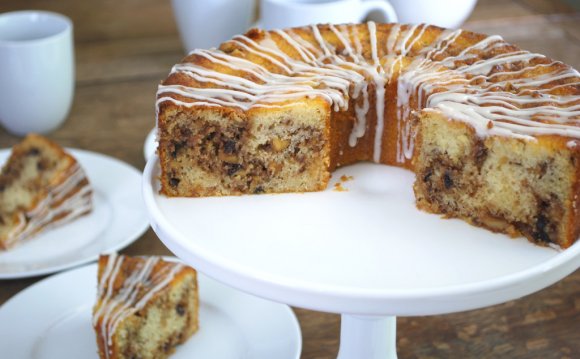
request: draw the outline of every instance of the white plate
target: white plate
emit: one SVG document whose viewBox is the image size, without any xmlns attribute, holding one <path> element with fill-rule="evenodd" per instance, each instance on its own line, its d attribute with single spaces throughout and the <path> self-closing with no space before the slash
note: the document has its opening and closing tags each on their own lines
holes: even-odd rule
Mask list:
<svg viewBox="0 0 580 359">
<path fill-rule="evenodd" d="M 197 269 L 222 282 L 253 294 L 284 303 L 316 310 L 361 315 L 432 315 L 484 307 L 524 296 L 554 283 L 580 267 L 580 241 L 564 251 L 535 245 L 522 238 L 515 239 L 472 226 L 460 220 L 448 220 L 416 209 L 412 188 L 414 176 L 411 172 L 395 167 L 363 163 L 336 170 L 326 191 L 309 193 L 201 198 L 169 198 L 159 194 L 159 167 L 157 157 L 152 157 L 146 166 L 143 184 L 145 201 L 153 229 L 170 250 L 187 263 L 194 263 Z M 340 192 L 333 189 L 343 175 L 354 176 L 353 180 L 341 184 L 347 191 Z"/>
<path fill-rule="evenodd" d="M 153 155 L 154 155 L 158 145 L 156 128 L 153 128 L 148 134 L 145 140 L 144 145 L 143 152 L 144 150 L 144 156 L 145 160 L 147 160 Z"/>
<path fill-rule="evenodd" d="M 91 312 L 96 296 L 96 263 L 50 277 L 17 294 L 0 308 L 0 352 L 2 358 L 37 359 L 98 358 L 95 336 L 91 323 Z M 260 299 L 227 287 L 200 274 L 199 278 L 200 298 L 200 330 L 183 345 L 178 347 L 171 359 L 208 358 L 216 359 L 237 358 L 260 359 L 298 359 L 301 351 L 301 333 L 296 317 L 288 306 Z"/>
<path fill-rule="evenodd" d="M 141 173 L 131 166 L 114 158 L 88 151 L 70 149 L 71 154 L 77 159 L 86 172 L 94 191 L 94 207 L 91 213 L 64 225 L 45 231 L 7 251 L 0 252 L 0 279 L 10 279 L 34 276 L 55 272 L 95 260 L 100 253 L 117 251 L 133 242 L 148 228 L 148 221 L 140 191 L 141 183 Z M 10 154 L 10 150 L 0 150 L 0 164 L 4 163 Z"/>
</svg>

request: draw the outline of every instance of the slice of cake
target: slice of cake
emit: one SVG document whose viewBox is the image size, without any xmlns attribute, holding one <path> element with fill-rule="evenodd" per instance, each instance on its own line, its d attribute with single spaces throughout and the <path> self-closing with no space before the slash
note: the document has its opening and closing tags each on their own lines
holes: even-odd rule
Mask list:
<svg viewBox="0 0 580 359">
<path fill-rule="evenodd" d="M 82 215 L 89 213 L 92 209 L 92 190 L 86 175 L 77 161 L 57 144 L 39 135 L 29 134 L 22 142 L 14 146 L 10 157 L 4 165 L 0 174 L 0 250 L 6 250 L 31 237 L 42 230 L 68 222 Z"/>
<path fill-rule="evenodd" d="M 174 351 L 176 346 L 185 342 L 198 328 L 198 291 L 196 270 L 178 262 L 165 261 L 158 257 L 132 257 L 113 254 L 108 256 L 100 256 L 98 264 L 98 298 L 93 310 L 93 326 L 95 330 L 100 358 L 115 359 L 133 358 L 148 359 L 166 358 Z"/>
</svg>

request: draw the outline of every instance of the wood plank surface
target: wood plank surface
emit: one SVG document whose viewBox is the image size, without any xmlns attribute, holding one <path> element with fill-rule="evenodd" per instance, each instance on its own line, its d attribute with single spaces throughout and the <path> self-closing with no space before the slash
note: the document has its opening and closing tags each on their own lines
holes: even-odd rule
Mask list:
<svg viewBox="0 0 580 359">
<path fill-rule="evenodd" d="M 171 9 L 171 2 L 151 0 L 97 1 L 55 0 L 0 0 L 0 12 L 25 9 L 42 9 L 60 12 L 70 16 L 75 25 L 75 46 L 77 70 L 75 99 L 70 115 L 65 124 L 48 136 L 65 146 L 100 152 L 120 159 L 140 169 L 144 166 L 142 147 L 146 135 L 154 125 L 154 101 L 157 84 L 183 55 Z M 580 358 L 580 270 L 555 285 L 521 299 L 479 310 L 429 317 L 398 318 L 398 352 L 400 358 L 570 358 Z M 528 0 L 480 0 L 474 12 L 464 27 L 475 31 L 502 35 L 507 40 L 529 50 L 542 53 L 580 68 L 580 4 L 570 1 Z M 338 351 L 341 316 L 294 308 L 301 324 L 303 339 L 303 358 L 335 358 Z M 171 255 L 152 231 L 148 230 L 141 238 L 121 252 L 133 255 L 150 254 Z M 0 304 L 28 286 L 42 278 L 0 281 Z M 20 140 L 0 129 L 0 149 L 9 147 Z"/>
</svg>

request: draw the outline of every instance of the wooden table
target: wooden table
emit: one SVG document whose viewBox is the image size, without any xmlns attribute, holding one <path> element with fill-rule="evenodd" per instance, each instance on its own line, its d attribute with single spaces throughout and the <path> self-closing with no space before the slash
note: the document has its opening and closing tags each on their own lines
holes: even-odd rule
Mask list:
<svg viewBox="0 0 580 359">
<path fill-rule="evenodd" d="M 154 101 L 157 83 L 166 76 L 170 68 L 183 54 L 169 2 L 157 0 L 123 1 L 105 0 L 97 1 L 55 0 L 50 2 L 39 0 L 0 0 L 0 12 L 25 9 L 44 9 L 63 13 L 71 17 L 75 25 L 75 36 L 77 75 L 75 99 L 70 116 L 64 125 L 48 136 L 65 146 L 100 152 L 123 160 L 142 170 L 144 165 L 142 150 L 143 140 L 154 125 Z M 580 270 L 543 291 L 518 300 L 484 309 L 455 314 L 430 317 L 399 318 L 397 343 L 399 358 L 580 358 Z M 480 32 L 499 34 L 509 41 L 580 68 L 580 4 L 575 8 L 567 2 L 543 0 L 481 0 L 464 28 Z M 303 358 L 335 358 L 338 351 L 340 316 L 295 308 L 303 333 Z M 138 240 L 122 252 L 128 254 L 171 254 L 150 229 Z M 42 278 L 31 278 L 22 280 L 0 281 L 0 305 L 18 292 Z M 19 140 L 0 129 L 0 148 L 12 146 Z"/>
</svg>

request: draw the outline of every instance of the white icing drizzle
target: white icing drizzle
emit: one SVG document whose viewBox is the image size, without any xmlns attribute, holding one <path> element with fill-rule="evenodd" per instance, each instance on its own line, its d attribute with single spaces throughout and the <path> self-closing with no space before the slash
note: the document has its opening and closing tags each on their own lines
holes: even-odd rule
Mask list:
<svg viewBox="0 0 580 359">
<path fill-rule="evenodd" d="M 353 34 L 352 38 L 354 39 L 354 43 L 357 54 L 357 57 L 363 61 L 364 61 L 363 50 L 361 42 L 359 36 L 358 27 L 351 27 Z M 343 30 L 344 28 L 345 24 L 344 26 L 343 24 Z"/>
<path fill-rule="evenodd" d="M 410 42 L 408 46 L 405 46 L 403 50 L 404 54 L 408 53 L 413 47 L 413 46 L 423 35 L 428 26 L 429 25 L 423 24 L 420 25 L 421 29 L 418 34 L 419 35 L 416 35 L 414 39 Z"/>
<path fill-rule="evenodd" d="M 344 54 L 349 55 L 355 63 L 359 64 L 359 57 L 355 55 L 351 46 L 351 45 L 346 39 L 343 33 L 339 32 L 334 25 L 330 24 L 329 27 L 331 30 L 337 37 L 341 42 L 344 47 Z"/>
<path fill-rule="evenodd" d="M 125 258 L 116 254 L 111 254 L 101 275 L 98 285 L 98 305 L 93 314 L 93 326 L 100 325 L 101 339 L 105 345 L 105 357 L 110 358 L 111 354 L 110 349 L 115 331 L 119 324 L 126 318 L 144 308 L 154 295 L 167 286 L 184 267 L 182 263 L 173 263 L 169 266 L 163 266 L 157 272 L 153 273 L 155 266 L 162 260 L 158 257 L 149 257 L 138 263 L 115 293 L 113 293 L 114 284 L 121 269 Z"/>
<path fill-rule="evenodd" d="M 376 24 L 373 22 L 368 22 L 367 26 L 368 26 L 372 57 L 373 61 L 373 67 L 369 72 L 374 81 L 376 94 L 375 98 L 376 106 L 376 114 L 377 122 L 375 130 L 375 134 L 373 150 L 373 161 L 379 163 L 382 147 L 382 141 L 384 125 L 385 88 L 386 80 L 382 66 L 380 64 L 378 57 Z"/>
<path fill-rule="evenodd" d="M 257 41 L 243 35 L 235 36 L 229 43 L 248 56 L 259 57 L 264 64 L 257 64 L 247 59 L 215 49 L 192 51 L 191 56 L 203 58 L 202 62 L 177 64 L 171 71 L 191 78 L 199 86 L 161 85 L 158 91 L 157 108 L 164 102 L 169 101 L 182 106 L 213 106 L 237 108 L 247 110 L 253 107 L 279 107 L 292 105 L 291 99 L 318 97 L 328 102 L 336 112 L 348 110 L 349 101 L 353 101 L 355 119 L 348 143 L 353 148 L 366 133 L 370 107 L 369 90 L 374 86 L 376 123 L 373 145 L 373 160 L 380 163 L 385 127 L 386 84 L 396 81 L 397 159 L 401 164 L 413 156 L 415 135 L 411 119 L 413 110 L 428 109 L 439 111 L 451 118 L 471 124 L 480 136 L 501 135 L 533 140 L 538 135 L 551 134 L 580 139 L 580 100 L 578 96 L 562 96 L 554 94 L 562 87 L 580 85 L 580 76 L 577 71 L 557 61 L 547 63 L 543 55 L 512 49 L 499 35 L 488 36 L 466 47 L 461 45 L 462 30 L 444 30 L 429 44 L 413 49 L 425 36 L 430 27 L 424 24 L 408 25 L 382 25 L 381 30 L 387 28 L 386 41 L 378 43 L 377 24 L 370 22 L 366 26 L 369 40 L 363 45 L 360 31 L 365 27 L 353 25 L 314 25 L 297 30 L 275 30 Z M 275 34 L 288 46 L 283 46 L 272 38 Z"/>
<path fill-rule="evenodd" d="M 387 45 L 387 53 L 395 53 L 396 51 L 395 45 L 400 33 L 401 24 L 394 24 L 391 29 L 388 37 L 386 47 Z"/>
<path fill-rule="evenodd" d="M 66 223 L 88 212 L 92 209 L 92 189 L 89 183 L 79 188 L 78 187 L 86 178 L 85 173 L 77 162 L 62 176 L 66 179 L 60 183 L 47 188 L 47 195 L 37 203 L 34 208 L 26 212 L 17 212 L 18 220 L 17 226 L 12 229 L 7 235 L 6 244 L 9 247 L 28 238 L 41 230 L 46 230 Z"/>
<path fill-rule="evenodd" d="M 436 45 L 432 47 L 428 47 L 424 48 L 422 52 L 428 51 L 425 56 L 426 60 L 428 59 L 432 59 L 437 56 L 445 52 L 456 39 L 461 35 L 462 31 L 461 29 L 458 29 L 454 31 L 449 30 L 445 30 L 439 35 L 438 39 L 434 42 Z"/>
</svg>

